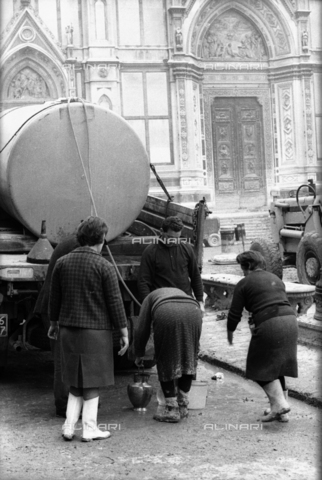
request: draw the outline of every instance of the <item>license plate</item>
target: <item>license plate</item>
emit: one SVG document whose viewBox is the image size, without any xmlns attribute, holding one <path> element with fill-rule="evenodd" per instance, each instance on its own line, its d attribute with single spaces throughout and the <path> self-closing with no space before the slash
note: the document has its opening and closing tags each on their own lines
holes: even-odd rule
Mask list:
<svg viewBox="0 0 322 480">
<path fill-rule="evenodd" d="M 8 314 L 0 314 L 0 337 L 7 337 L 8 335 Z"/>
<path fill-rule="evenodd" d="M 34 273 L 33 268 L 4 268 L 0 270 L 0 278 L 9 280 L 18 279 L 33 279 L 34 275 Z"/>
</svg>

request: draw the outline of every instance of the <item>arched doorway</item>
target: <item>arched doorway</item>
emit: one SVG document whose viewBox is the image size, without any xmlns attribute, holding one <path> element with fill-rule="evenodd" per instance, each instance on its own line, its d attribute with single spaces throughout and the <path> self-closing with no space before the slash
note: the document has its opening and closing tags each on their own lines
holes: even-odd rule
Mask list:
<svg viewBox="0 0 322 480">
<path fill-rule="evenodd" d="M 213 188 L 214 208 L 219 211 L 246 209 L 266 209 L 271 189 L 274 184 L 276 161 L 276 139 L 278 134 L 274 118 L 275 105 L 274 100 L 275 91 L 270 79 L 270 61 L 291 52 L 290 41 L 283 18 L 274 6 L 265 1 L 252 3 L 245 0 L 228 2 L 221 0 L 215 3 L 205 2 L 204 7 L 200 9 L 190 30 L 191 51 L 198 58 L 203 69 L 202 88 L 205 131 L 205 145 L 207 165 L 207 184 Z"/>
</svg>

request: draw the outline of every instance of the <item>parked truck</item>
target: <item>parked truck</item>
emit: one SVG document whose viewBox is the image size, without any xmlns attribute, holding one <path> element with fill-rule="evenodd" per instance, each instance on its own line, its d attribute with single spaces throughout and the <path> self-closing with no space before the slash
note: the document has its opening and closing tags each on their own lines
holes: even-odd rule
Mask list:
<svg viewBox="0 0 322 480">
<path fill-rule="evenodd" d="M 89 215 L 98 215 L 107 220 L 109 228 L 107 239 L 109 248 L 103 251 L 103 255 L 114 264 L 119 276 L 121 290 L 129 320 L 138 310 L 136 283 L 141 254 L 146 246 L 157 239 L 163 219 L 170 215 L 179 215 L 184 223 L 183 237 L 193 244 L 200 268 L 202 263 L 203 228 L 207 207 L 203 198 L 193 210 L 173 202 L 169 195 L 166 200 L 148 195 L 150 175 L 150 166 L 146 150 L 135 132 L 124 119 L 108 110 L 76 98 L 68 98 L 37 105 L 15 108 L 2 112 L 0 117 L 1 139 L 0 176 L 0 368 L 5 366 L 9 344 L 15 350 L 35 348 L 49 349 L 49 342 L 39 317 L 34 314 L 34 305 L 45 278 L 49 259 L 49 255 L 35 255 L 35 245 L 43 240 L 53 247 L 70 235 L 74 233 L 79 223 Z"/>
<path fill-rule="evenodd" d="M 281 198 L 275 197 L 271 204 L 269 212 L 271 221 L 271 241 L 265 238 L 258 238 L 253 241 L 250 248 L 263 254 L 266 260 L 268 270 L 276 274 L 281 278 L 283 274 L 283 266 L 296 266 L 298 278 L 300 283 L 315 285 L 320 277 L 322 265 L 322 187 L 317 188 L 311 180 L 306 184 L 300 185 L 292 198 Z"/>
</svg>

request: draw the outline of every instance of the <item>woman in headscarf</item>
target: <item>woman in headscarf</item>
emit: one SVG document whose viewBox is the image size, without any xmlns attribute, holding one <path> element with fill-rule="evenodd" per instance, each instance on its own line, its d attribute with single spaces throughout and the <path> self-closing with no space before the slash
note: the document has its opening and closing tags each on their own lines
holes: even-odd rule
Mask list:
<svg viewBox="0 0 322 480">
<path fill-rule="evenodd" d="M 275 420 L 282 421 L 288 421 L 288 414 L 290 407 L 287 401 L 287 391 L 285 381 L 285 376 L 294 377 L 298 376 L 297 363 L 297 350 L 298 328 L 296 316 L 288 300 L 283 282 L 275 275 L 265 270 L 266 266 L 264 258 L 258 251 L 248 251 L 237 255 L 237 261 L 240 265 L 245 277 L 235 287 L 231 306 L 228 315 L 227 327 L 228 343 L 233 344 L 233 333 L 241 319 L 244 308 L 251 313 L 252 335 L 247 357 L 246 372 L 247 378 L 254 380 L 263 388 L 270 402 L 270 410 L 262 419 L 263 423 Z"/>
</svg>

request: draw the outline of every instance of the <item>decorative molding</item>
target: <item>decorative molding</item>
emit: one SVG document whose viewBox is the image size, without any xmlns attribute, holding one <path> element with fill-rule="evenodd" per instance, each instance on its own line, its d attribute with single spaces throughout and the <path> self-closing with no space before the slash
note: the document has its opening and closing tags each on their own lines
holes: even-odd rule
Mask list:
<svg viewBox="0 0 322 480">
<path fill-rule="evenodd" d="M 308 19 L 309 16 L 311 12 L 310 10 L 302 10 L 298 9 L 295 13 L 295 17 L 297 21 L 298 20 Z"/>
<path fill-rule="evenodd" d="M 179 121 L 180 151 L 179 155 L 180 155 L 181 164 L 185 169 L 189 165 L 188 146 L 187 120 L 186 107 L 186 89 L 185 80 L 181 78 L 178 78 L 177 83 L 178 98 L 179 114 Z"/>
<path fill-rule="evenodd" d="M 305 106 L 305 120 L 306 128 L 305 126 L 306 136 L 306 141 L 307 149 L 306 147 L 307 157 L 307 163 L 310 165 L 316 163 L 316 153 L 314 150 L 313 133 L 314 129 L 313 120 L 312 104 L 311 87 L 311 82 L 309 78 L 305 78 L 304 81 Z"/>
<path fill-rule="evenodd" d="M 281 185 L 290 184 L 294 184 L 296 185 L 300 183 L 298 179 L 298 175 L 294 174 L 295 175 L 280 175 L 280 183 Z"/>
<path fill-rule="evenodd" d="M 24 26 L 20 29 L 19 33 L 19 37 L 22 42 L 31 42 L 35 39 L 36 35 L 35 29 L 28 25 L 29 26 Z"/>
<path fill-rule="evenodd" d="M 293 92 L 292 85 L 290 84 L 288 85 L 278 86 L 278 93 L 280 113 L 279 116 L 280 120 L 280 124 L 281 154 L 281 165 L 296 164 L 295 147 L 294 129 L 293 112 Z"/>
<path fill-rule="evenodd" d="M 194 133 L 195 163 L 198 168 L 202 168 L 202 156 L 201 158 L 202 152 L 200 151 L 201 141 L 201 135 L 200 114 L 201 116 L 200 106 L 199 83 L 193 82 L 192 86 L 193 88 L 193 119 Z"/>
<path fill-rule="evenodd" d="M 281 2 L 284 6 L 287 11 L 292 19 L 296 18 L 295 17 L 296 1 L 297 0 L 281 0 Z"/>
<path fill-rule="evenodd" d="M 187 17 L 190 13 L 196 1 L 197 0 L 183 0 L 181 1 L 185 4 L 189 4 L 186 7 L 185 16 Z"/>
<path fill-rule="evenodd" d="M 268 80 L 271 82 L 292 81 L 296 79 L 301 79 L 304 77 L 309 77 L 313 75 L 313 69 L 315 68 L 315 64 L 309 63 L 301 64 L 296 65 L 291 65 L 279 67 L 270 67 L 268 71 Z"/>
<path fill-rule="evenodd" d="M 199 67 L 192 63 L 182 62 L 168 62 L 169 65 L 172 69 L 173 74 L 176 78 L 180 78 L 191 79 L 198 82 L 201 82 L 203 78 L 203 70 Z"/>
<path fill-rule="evenodd" d="M 181 187 L 191 187 L 189 188 L 196 187 L 204 187 L 203 178 L 193 177 L 181 177 L 180 181 L 181 185 Z"/>
<path fill-rule="evenodd" d="M 185 14 L 186 8 L 184 5 L 182 6 L 172 6 L 168 7 L 168 11 L 172 17 L 175 16 L 183 16 Z"/>
</svg>

